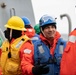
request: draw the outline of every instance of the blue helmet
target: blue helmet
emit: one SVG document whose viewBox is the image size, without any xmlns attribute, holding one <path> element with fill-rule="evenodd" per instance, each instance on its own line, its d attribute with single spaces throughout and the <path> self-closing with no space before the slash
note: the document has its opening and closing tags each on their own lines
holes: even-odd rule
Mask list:
<svg viewBox="0 0 76 75">
<path fill-rule="evenodd" d="M 22 17 L 22 21 L 23 20 L 25 25 L 31 25 L 31 24 L 30 20 L 26 17 Z"/>
<path fill-rule="evenodd" d="M 49 24 L 56 24 L 56 22 L 54 18 L 48 15 L 44 15 L 40 18 L 39 23 L 39 25 L 42 26 Z"/>
</svg>

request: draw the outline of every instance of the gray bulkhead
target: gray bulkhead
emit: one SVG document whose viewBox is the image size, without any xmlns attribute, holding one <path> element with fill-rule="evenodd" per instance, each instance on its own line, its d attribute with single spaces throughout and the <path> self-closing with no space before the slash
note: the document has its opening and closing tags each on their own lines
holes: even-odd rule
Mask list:
<svg viewBox="0 0 76 75">
<path fill-rule="evenodd" d="M 5 25 L 10 17 L 14 15 L 22 17 L 23 16 L 25 16 L 29 18 L 33 27 L 35 25 L 35 21 L 33 9 L 31 0 L 0 0 L 0 28 L 3 32 L 5 29 L 4 25 Z"/>
</svg>

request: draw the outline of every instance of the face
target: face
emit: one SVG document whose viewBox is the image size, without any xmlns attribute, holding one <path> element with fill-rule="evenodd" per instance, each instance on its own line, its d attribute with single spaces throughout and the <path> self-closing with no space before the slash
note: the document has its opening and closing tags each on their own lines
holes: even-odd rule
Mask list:
<svg viewBox="0 0 76 75">
<path fill-rule="evenodd" d="M 45 37 L 49 39 L 54 37 L 56 32 L 56 28 L 52 25 L 47 25 L 49 26 L 46 26 L 42 32 Z"/>
</svg>

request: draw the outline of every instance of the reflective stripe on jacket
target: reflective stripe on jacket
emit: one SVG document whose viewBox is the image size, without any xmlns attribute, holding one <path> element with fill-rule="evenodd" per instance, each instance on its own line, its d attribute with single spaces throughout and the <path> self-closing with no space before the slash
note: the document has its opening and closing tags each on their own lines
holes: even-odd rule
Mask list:
<svg viewBox="0 0 76 75">
<path fill-rule="evenodd" d="M 28 40 L 29 40 L 29 38 L 25 36 L 23 36 L 21 37 L 16 39 L 10 44 L 7 40 L 3 42 L 2 48 L 2 52 L 0 65 L 1 65 L 3 71 L 3 75 L 21 75 L 20 61 L 19 52 L 19 51 L 21 47 L 24 43 L 25 42 Z"/>
<path fill-rule="evenodd" d="M 34 44 L 37 40 L 39 40 L 40 39 L 38 34 L 35 34 L 31 39 Z"/>
</svg>

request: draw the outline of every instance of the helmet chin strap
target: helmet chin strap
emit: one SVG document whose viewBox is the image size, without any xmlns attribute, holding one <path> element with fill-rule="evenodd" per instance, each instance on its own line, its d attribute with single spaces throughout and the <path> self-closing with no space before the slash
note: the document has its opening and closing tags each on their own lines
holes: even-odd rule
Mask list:
<svg viewBox="0 0 76 75">
<path fill-rule="evenodd" d="M 41 31 L 45 37 L 46 37 L 46 36 L 43 31 L 41 27 Z"/>
<path fill-rule="evenodd" d="M 12 39 L 12 29 L 10 29 L 10 39 Z"/>
</svg>

